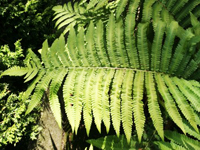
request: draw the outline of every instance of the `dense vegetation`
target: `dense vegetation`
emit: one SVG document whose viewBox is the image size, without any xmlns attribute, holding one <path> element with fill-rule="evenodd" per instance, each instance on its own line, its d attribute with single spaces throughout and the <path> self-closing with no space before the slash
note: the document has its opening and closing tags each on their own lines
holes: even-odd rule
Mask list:
<svg viewBox="0 0 200 150">
<path fill-rule="evenodd" d="M 69 124 L 72 130 L 66 130 L 68 137 L 65 141 L 68 149 L 73 148 L 85 149 L 86 143 L 76 144 L 86 141 L 91 144 L 90 149 L 94 146 L 103 149 L 190 149 L 198 149 L 200 145 L 200 136 L 199 132 L 200 120 L 200 78 L 199 74 L 200 70 L 200 25 L 199 18 L 200 2 L 196 0 L 187 1 L 173 0 L 125 0 L 107 1 L 88 0 L 77 1 L 73 0 L 62 5 L 53 6 L 55 26 L 63 32 L 55 41 L 45 40 L 39 53 L 33 49 L 38 48 L 38 43 L 33 46 L 34 42 L 26 42 L 25 48 L 30 46 L 33 50 L 29 49 L 24 60 L 20 59 L 23 55 L 18 41 L 15 53 L 10 52 L 6 46 L 2 47 L 2 64 L 7 70 L 2 73 L 0 77 L 15 76 L 24 76 L 25 83 L 31 83 L 19 90 L 14 90 L 17 95 L 9 94 L 7 86 L 15 87 L 13 83 L 2 84 L 1 101 L 3 120 L 8 119 L 7 124 L 2 124 L 2 130 L 6 134 L 11 123 L 18 126 L 18 136 L 9 131 L 13 141 L 3 138 L 5 146 L 8 142 L 16 144 L 23 135 L 34 139 L 40 128 L 30 119 L 34 116 L 39 117 L 39 107 L 43 100 L 44 93 L 48 90 L 49 105 L 60 128 Z M 19 110 L 15 113 L 16 121 L 11 121 L 12 113 L 15 109 Z M 53 36 L 45 36 L 45 29 L 41 40 Z M 75 134 L 74 140 L 68 136 Z M 30 124 L 31 128 L 26 128 L 26 124 Z M 22 14 L 29 11 L 23 9 Z M 41 26 L 35 29 L 39 32 Z M 65 115 L 68 119 L 63 120 Z M 53 4 L 47 8 L 52 8 Z M 10 107 L 11 102 L 14 106 Z M 30 1 L 35 3 L 39 1 Z M 35 34 L 36 38 L 40 36 Z"/>
</svg>

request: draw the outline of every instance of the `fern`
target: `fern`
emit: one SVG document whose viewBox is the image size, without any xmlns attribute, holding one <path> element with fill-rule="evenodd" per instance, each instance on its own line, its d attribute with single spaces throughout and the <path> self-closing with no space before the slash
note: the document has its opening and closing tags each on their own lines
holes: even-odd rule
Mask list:
<svg viewBox="0 0 200 150">
<path fill-rule="evenodd" d="M 98 6 L 97 12 L 108 7 L 113 9 L 104 17 L 95 18 L 87 20 L 88 26 L 80 25 L 82 23 L 73 17 L 75 24 L 68 25 L 69 34 L 66 45 L 65 42 L 64 33 L 49 46 L 47 40 L 43 44 L 41 56 L 42 62 L 30 49 L 27 58 L 27 65 L 24 67 L 13 67 L 2 73 L 1 76 L 7 75 L 14 76 L 25 76 L 25 82 L 33 80 L 22 98 L 25 100 L 31 96 L 31 101 L 27 109 L 27 113 L 31 112 L 35 106 L 39 103 L 42 98 L 45 91 L 50 87 L 49 98 L 50 106 L 60 127 L 62 118 L 60 107 L 60 103 L 57 94 L 59 89 L 62 89 L 66 113 L 73 132 L 77 134 L 80 124 L 82 113 L 87 135 L 90 134 L 91 125 L 93 120 L 100 133 L 102 122 L 106 127 L 108 133 L 112 124 L 118 137 L 120 134 L 120 127 L 122 126 L 128 142 L 131 142 L 132 129 L 133 123 L 137 133 L 139 142 L 141 142 L 145 128 L 145 123 L 146 117 L 144 111 L 146 111 L 145 103 L 147 102 L 148 106 L 148 110 L 154 126 L 160 137 L 164 140 L 163 121 L 160 105 L 163 105 L 166 111 L 177 126 L 185 133 L 187 133 L 184 122 L 184 116 L 193 129 L 197 131 L 197 127 L 198 121 L 195 116 L 195 111 L 200 112 L 199 91 L 200 85 L 198 81 L 190 80 L 199 68 L 200 59 L 194 56 L 199 55 L 198 43 L 200 38 L 190 29 L 184 29 L 175 21 L 177 13 L 171 14 L 170 12 L 173 7 L 172 3 L 178 2 L 177 1 L 159 2 L 154 0 L 146 1 L 141 5 L 140 1 L 121 1 L 100 3 L 100 1 L 93 0 L 89 4 L 75 3 L 74 7 L 69 3 L 63 7 L 59 6 L 53 9 L 57 9 L 58 18 L 65 15 L 64 10 L 68 11 L 68 14 L 80 13 L 82 8 L 90 11 L 94 9 Z M 153 8 L 160 6 L 166 9 L 159 8 L 160 15 L 155 16 Z M 183 9 L 182 4 L 189 4 L 185 0 L 177 9 L 179 13 Z M 140 7 L 142 15 L 135 13 Z M 178 147 L 175 142 L 174 144 L 166 147 Z M 193 17 L 192 24 L 197 24 Z M 184 58 L 188 58 L 184 65 Z M 81 26 L 75 26 L 76 22 Z M 60 19 L 60 23 L 65 20 Z M 161 18 L 157 20 L 154 18 Z M 126 12 L 125 7 L 128 9 Z"/>
</svg>

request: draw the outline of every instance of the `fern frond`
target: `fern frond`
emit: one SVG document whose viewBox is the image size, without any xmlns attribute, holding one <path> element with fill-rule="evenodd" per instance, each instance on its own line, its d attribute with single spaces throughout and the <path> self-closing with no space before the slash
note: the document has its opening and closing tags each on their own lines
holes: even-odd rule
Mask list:
<svg viewBox="0 0 200 150">
<path fill-rule="evenodd" d="M 131 144 L 127 143 L 126 139 L 124 135 L 120 135 L 120 137 L 119 138 L 114 135 L 108 135 L 110 136 L 101 137 L 97 139 L 91 139 L 86 141 L 91 144 L 100 149 L 107 150 L 113 149 L 114 150 L 122 149 L 124 150 L 137 149 L 136 142 L 138 142 L 134 139 L 131 139 Z"/>
<path fill-rule="evenodd" d="M 107 51 L 105 50 L 104 37 L 104 26 L 102 21 L 100 19 L 97 24 L 97 26 L 95 30 L 95 42 L 97 53 L 99 57 L 101 64 L 101 66 L 111 66 L 109 65 L 110 63 L 107 55 Z"/>
<path fill-rule="evenodd" d="M 67 73 L 67 70 L 63 69 L 60 69 L 55 72 L 57 75 L 58 76 L 54 76 L 50 85 L 49 100 L 50 107 L 57 122 L 60 128 L 62 127 L 62 123 L 61 110 L 60 104 L 57 94 L 60 87 L 64 78 Z"/>
<path fill-rule="evenodd" d="M 121 102 L 120 104 L 121 98 L 121 87 L 123 82 L 125 71 L 123 70 L 116 70 L 116 71 L 113 81 L 111 92 L 110 96 L 111 100 L 110 104 L 111 112 L 112 123 L 118 137 L 119 137 L 120 133 L 120 127 L 121 119 L 118 118 L 121 118 L 121 110 L 120 112 L 121 106 Z"/>
<path fill-rule="evenodd" d="M 25 75 L 27 76 L 23 78 L 27 79 L 23 82 L 25 83 L 31 80 L 37 75 L 39 71 L 34 62 L 31 61 L 32 67 L 33 68 L 29 68 L 29 71 L 32 73 L 28 74 L 29 72 Z"/>
<path fill-rule="evenodd" d="M 137 53 L 136 40 L 134 31 L 135 29 L 135 25 L 136 11 L 139 5 L 139 0 L 134 0 L 136 1 L 131 1 L 129 6 L 128 13 L 126 17 L 125 24 L 125 44 L 127 51 L 127 53 L 128 55 L 131 68 L 139 68 L 138 51 Z M 131 58 L 133 59 L 130 59 Z"/>
<path fill-rule="evenodd" d="M 165 131 L 165 134 L 166 138 L 170 140 L 179 145 L 181 145 L 186 148 L 189 149 L 193 149 L 195 150 L 199 148 L 200 146 L 200 142 L 196 140 L 190 138 L 184 135 L 180 134 L 176 132 L 170 131 Z"/>
<path fill-rule="evenodd" d="M 147 91 L 148 105 L 149 112 L 155 128 L 156 128 L 157 131 L 162 140 L 164 140 L 163 124 L 163 120 L 161 115 L 161 111 L 159 107 L 157 95 L 155 88 L 155 85 L 154 74 L 150 72 L 147 72 L 145 75 L 145 86 Z"/>
<path fill-rule="evenodd" d="M 190 0 L 182 0 L 180 1 L 176 1 L 175 5 L 174 3 L 172 10 L 171 8 L 171 13 L 174 14 L 176 14 L 186 3 Z"/>
<path fill-rule="evenodd" d="M 157 145 L 158 145 L 159 148 L 163 150 L 176 150 L 174 149 L 173 148 L 169 142 L 159 141 L 157 142 L 153 142 Z"/>
<path fill-rule="evenodd" d="M 45 72 L 44 70 L 41 70 L 38 74 L 37 76 L 31 83 L 27 89 L 23 94 L 22 99 L 24 101 L 28 99 L 32 92 L 35 88 L 36 84 L 40 81 L 43 76 L 44 76 Z"/>
<path fill-rule="evenodd" d="M 174 5 L 176 1 L 177 3 L 177 0 L 168 0 L 166 4 L 167 9 L 170 10 L 171 10 L 171 9 Z"/>
<path fill-rule="evenodd" d="M 108 53 L 109 57 L 112 67 L 120 65 L 117 62 L 116 58 L 115 54 L 116 56 L 115 51 L 116 47 L 115 46 L 115 35 L 114 37 L 115 29 L 115 19 L 113 14 L 111 14 L 109 18 L 109 19 L 106 30 L 106 37 L 107 45 L 107 49 L 109 49 Z"/>
<path fill-rule="evenodd" d="M 7 75 L 12 76 L 22 76 L 28 73 L 29 69 L 25 67 L 14 66 L 14 67 L 8 69 L 1 74 L 0 77 Z"/>
<path fill-rule="evenodd" d="M 84 29 L 82 28 L 80 28 L 79 33 L 77 35 L 77 48 L 79 52 L 80 58 L 82 60 L 82 64 L 80 65 L 85 66 L 89 66 L 89 60 L 88 60 L 85 52 L 86 52 L 85 42 L 85 38 Z"/>
<path fill-rule="evenodd" d="M 197 124 L 195 122 L 194 112 L 190 105 L 189 104 L 184 96 L 179 90 L 174 83 L 168 76 L 164 76 L 165 82 L 168 85 L 169 89 L 169 90 L 176 101 L 176 102 L 182 113 L 192 126 L 196 131 L 198 131 Z"/>
<path fill-rule="evenodd" d="M 95 71 L 95 78 L 96 80 L 93 86 L 93 90 L 94 89 L 92 93 L 92 107 L 94 119 L 94 121 L 99 132 L 100 134 L 101 132 L 101 124 L 103 116 L 102 115 L 102 93 L 99 91 L 102 91 L 102 87 L 101 82 L 103 78 L 103 70 L 101 69 L 99 69 Z"/>
<path fill-rule="evenodd" d="M 116 15 L 116 19 L 118 19 L 124 10 L 128 2 L 128 0 L 122 0 L 124 1 L 119 1 L 118 5 L 117 3 Z"/>
<path fill-rule="evenodd" d="M 86 39 L 87 43 L 86 48 L 87 46 L 87 51 L 89 63 L 93 65 L 94 66 L 101 66 L 98 56 L 99 55 L 96 55 L 95 45 L 93 35 L 94 37 L 94 26 L 93 22 L 91 22 L 88 28 L 86 35 Z"/>
<path fill-rule="evenodd" d="M 144 23 L 149 22 L 152 16 L 152 6 L 155 2 L 157 0 L 145 0 L 142 12 L 142 23 Z"/>
<path fill-rule="evenodd" d="M 71 28 L 70 31 L 68 39 L 67 48 L 68 48 L 67 50 L 73 66 L 80 66 L 81 63 L 79 57 L 79 53 L 78 53 L 76 45 L 77 45 L 75 38 L 76 40 L 76 34 L 74 28 Z"/>
<path fill-rule="evenodd" d="M 190 135 L 191 136 L 192 136 L 197 139 L 200 140 L 200 137 L 199 130 L 195 131 L 197 130 L 193 130 L 195 129 L 185 120 L 183 120 L 185 131 L 186 129 L 186 133 Z M 195 118 L 195 120 L 196 120 L 196 119 Z"/>
<path fill-rule="evenodd" d="M 82 99 L 84 92 L 83 93 L 84 88 L 83 86 L 85 81 L 86 71 L 83 69 L 79 69 L 81 70 L 76 70 L 77 74 L 76 72 L 76 77 L 74 85 L 74 91 L 73 96 L 70 96 L 70 101 L 74 102 L 73 103 L 74 113 L 73 111 L 74 115 L 74 121 L 75 127 L 74 125 L 75 133 L 77 134 L 81 119 L 82 107 L 83 99 Z"/>
<path fill-rule="evenodd" d="M 185 134 L 185 130 L 183 125 L 182 118 L 179 113 L 174 101 L 174 100 L 170 94 L 168 89 L 164 82 L 164 80 L 162 76 L 160 75 L 162 74 L 157 74 L 156 77 L 156 81 L 158 86 L 158 90 L 159 92 L 162 96 L 165 102 L 165 107 L 169 115 L 172 119 Z"/>
<path fill-rule="evenodd" d="M 125 68 L 129 67 L 129 60 L 127 54 L 127 52 L 125 48 L 124 41 L 124 36 L 123 23 L 121 18 L 118 18 L 118 22 L 117 20 L 115 27 L 116 25 L 115 32 L 116 44 L 116 48 L 115 52 L 117 57 L 118 64 L 120 64 L 120 67 L 124 67 Z"/>
<path fill-rule="evenodd" d="M 149 53 L 147 40 L 146 31 L 147 33 L 147 28 L 149 24 L 150 23 L 140 23 L 138 26 L 137 41 L 137 45 L 139 54 L 140 62 L 141 69 L 148 70 L 150 65 L 148 64 L 150 63 L 149 58 Z"/>
<path fill-rule="evenodd" d="M 107 70 L 105 71 L 104 72 L 104 77 L 102 81 L 102 99 L 101 97 L 102 101 L 102 114 L 103 116 L 102 121 L 103 121 L 106 128 L 107 133 L 109 132 L 110 128 L 110 111 L 109 96 L 108 94 L 110 89 L 110 85 L 112 80 L 114 76 L 115 70 Z"/>
<path fill-rule="evenodd" d="M 76 131 L 75 130 L 75 118 L 76 120 L 75 115 L 76 115 L 75 113 L 74 102 L 75 104 L 74 98 L 71 98 L 74 96 L 75 88 L 75 81 L 77 74 L 77 72 L 73 69 L 71 70 L 69 70 L 68 74 L 63 86 L 63 95 L 65 106 L 65 110 L 70 124 L 72 129 L 72 132 Z"/>
<path fill-rule="evenodd" d="M 47 89 L 52 79 L 55 74 L 54 75 L 53 71 L 50 71 L 45 74 L 44 75 L 41 79 L 41 81 L 36 85 L 34 93 L 31 98 L 31 100 L 29 104 L 27 109 L 26 114 L 30 113 L 39 103 L 41 99 L 42 98 L 44 93 Z"/>
<path fill-rule="evenodd" d="M 92 122 L 92 98 L 91 93 L 90 93 L 93 87 L 92 85 L 93 85 L 95 78 L 94 69 L 89 69 L 87 72 L 87 74 L 85 78 L 85 82 L 84 84 L 85 88 L 83 96 L 83 117 L 86 129 L 87 134 L 89 137 L 89 134 Z"/>
<path fill-rule="evenodd" d="M 183 38 L 180 41 L 178 45 L 172 58 L 169 71 L 171 72 L 169 73 L 174 73 L 178 70 L 177 69 L 179 66 L 184 56 L 185 53 L 186 55 L 186 48 L 188 43 L 187 42 L 188 40 L 192 38 L 193 34 L 188 30 L 183 34 Z"/>
<path fill-rule="evenodd" d="M 131 70 L 127 70 L 125 75 L 124 77 L 124 81 L 122 86 L 122 90 L 121 99 L 122 99 L 121 104 L 121 112 L 122 124 L 127 140 L 129 144 L 130 142 L 132 131 L 132 112 L 133 106 L 132 101 L 132 90 L 133 86 L 134 72 Z"/>
<path fill-rule="evenodd" d="M 180 21 L 178 22 L 182 21 L 189 13 L 190 12 L 198 5 L 200 4 L 200 1 L 198 0 L 191 0 L 187 3 L 188 4 L 184 6 L 181 10 L 180 12 L 179 10 L 179 13 L 176 13 L 178 14 L 174 17 L 178 20 L 176 21 Z"/>
<path fill-rule="evenodd" d="M 159 71 L 160 67 L 159 64 L 160 66 L 161 51 L 163 39 L 163 37 L 165 29 L 165 23 L 160 21 L 159 21 L 155 23 L 153 23 L 154 30 L 155 32 L 155 34 L 152 46 L 151 59 L 151 70 L 158 71 Z"/>
<path fill-rule="evenodd" d="M 200 99 L 198 91 L 190 89 L 194 87 L 192 86 L 191 86 L 190 82 L 185 82 L 183 79 L 181 79 L 181 80 L 186 83 L 185 84 L 181 84 L 179 79 L 178 78 L 174 78 L 173 80 L 185 96 L 186 97 L 187 97 L 189 101 L 190 101 L 192 105 L 196 110 L 196 111 L 200 112 L 200 106 L 199 97 Z"/>
<path fill-rule="evenodd" d="M 144 84 L 144 72 L 140 71 L 138 72 L 136 72 L 134 80 L 133 89 L 133 109 L 134 117 L 134 121 L 136 128 L 137 133 L 139 142 L 141 142 L 142 137 L 144 129 L 145 119 L 143 105 L 142 99 L 143 101 Z"/>
</svg>

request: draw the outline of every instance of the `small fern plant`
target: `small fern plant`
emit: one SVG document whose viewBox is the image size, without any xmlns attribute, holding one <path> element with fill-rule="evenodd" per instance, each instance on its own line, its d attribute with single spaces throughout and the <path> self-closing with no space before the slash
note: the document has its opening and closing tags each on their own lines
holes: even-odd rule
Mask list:
<svg viewBox="0 0 200 150">
<path fill-rule="evenodd" d="M 66 113 L 73 132 L 77 133 L 82 116 L 88 136 L 89 135 L 93 119 L 97 128 L 101 133 L 101 125 L 103 122 L 108 133 L 110 129 L 111 123 L 115 130 L 118 137 L 120 134 L 120 126 L 122 126 L 128 142 L 130 142 L 133 123 L 137 134 L 139 142 L 141 142 L 146 118 L 144 111 L 144 103 L 148 103 L 148 110 L 154 126 L 161 139 L 164 140 L 164 132 L 162 112 L 160 107 L 162 106 L 169 115 L 175 124 L 186 134 L 186 130 L 184 126 L 183 119 L 187 120 L 194 130 L 198 131 L 197 121 L 195 117 L 200 110 L 200 90 L 199 75 L 200 53 L 198 44 L 200 40 L 198 16 L 188 12 L 193 11 L 199 11 L 195 9 L 200 2 L 195 0 L 189 1 L 180 1 L 172 0 L 168 1 L 148 0 L 143 1 L 137 0 L 118 0 L 114 10 L 110 11 L 106 18 L 94 20 L 88 17 L 88 25 L 78 27 L 68 21 L 68 27 L 69 35 L 65 44 L 64 34 L 57 38 L 50 47 L 47 41 L 43 43 L 41 55 L 41 61 L 30 49 L 26 58 L 27 66 L 23 67 L 16 66 L 9 69 L 2 73 L 1 76 L 7 75 L 14 76 L 24 76 L 25 82 L 32 81 L 28 88 L 23 96 L 24 101 L 31 96 L 31 100 L 26 113 L 30 113 L 33 109 L 41 100 L 45 91 L 49 88 L 49 103 L 58 125 L 62 127 L 62 118 L 59 99 L 57 94 L 59 89 L 62 88 Z M 66 15 L 64 12 L 60 12 L 56 18 Z M 189 14 L 193 23 L 187 24 Z M 192 27 L 186 29 L 182 28 L 192 24 Z M 102 8 L 106 8 L 110 3 L 106 3 Z M 179 25 L 179 22 L 185 22 L 184 26 Z M 94 6 L 99 5 L 93 0 Z"/>
</svg>

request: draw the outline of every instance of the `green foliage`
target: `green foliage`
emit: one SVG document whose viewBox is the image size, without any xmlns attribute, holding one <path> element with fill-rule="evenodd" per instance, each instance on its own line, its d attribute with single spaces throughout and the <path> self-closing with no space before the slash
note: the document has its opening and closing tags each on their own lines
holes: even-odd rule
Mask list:
<svg viewBox="0 0 200 150">
<path fill-rule="evenodd" d="M 2 45 L 7 44 L 13 48 L 13 44 L 16 40 L 21 39 L 22 47 L 26 49 L 30 47 L 34 50 L 40 49 L 39 48 L 42 43 L 46 38 L 50 39 L 54 38 L 55 34 L 53 27 L 53 22 L 51 22 L 53 13 L 52 8 L 53 6 L 57 4 L 56 0 L 11 0 L 13 1 L 7 0 L 1 0 L 0 3 L 0 22 L 1 22 L 0 26 L 1 30 L 0 41 L 0 45 Z"/>
<path fill-rule="evenodd" d="M 155 0 L 135 1 L 134 0 L 126 1 L 119 0 L 110 2 L 106 1 L 99 9 L 95 8 L 100 4 L 100 1 L 91 0 L 89 3 L 83 4 L 87 1 L 75 2 L 73 7 L 71 1 L 67 5 L 54 7 L 56 14 L 57 24 L 59 28 L 66 26 L 64 33 L 70 32 L 65 45 L 65 39 L 63 34 L 49 46 L 47 40 L 43 44 L 41 55 L 42 62 L 30 49 L 26 59 L 27 63 L 25 67 L 14 67 L 7 70 L 0 75 L 3 76 L 8 75 L 21 76 L 25 75 L 25 82 L 34 79 L 23 96 L 23 100 L 28 99 L 31 95 L 31 100 L 25 114 L 29 114 L 40 102 L 45 91 L 49 88 L 49 100 L 52 111 L 60 128 L 62 124 L 61 106 L 57 95 L 60 88 L 62 89 L 66 115 L 72 128 L 72 132 L 77 134 L 82 116 L 88 136 L 89 135 L 93 118 L 97 129 L 101 132 L 102 121 L 109 133 L 111 122 L 118 138 L 123 128 L 128 143 L 131 143 L 132 131 L 132 127 L 136 130 L 138 142 L 142 142 L 145 136 L 147 121 L 151 120 L 156 131 L 162 140 L 164 140 L 164 129 L 165 121 L 163 116 L 167 113 L 176 126 L 180 128 L 183 133 L 193 134 L 193 130 L 198 132 L 198 119 L 195 112 L 200 112 L 199 75 L 200 53 L 198 45 L 200 41 L 197 28 L 198 24 L 198 19 L 191 15 L 192 20 L 191 23 L 187 23 L 191 10 L 195 15 L 196 8 L 199 8 L 200 2 L 195 0 L 180 2 L 178 0 L 162 1 Z M 106 15 L 105 14 L 97 11 L 106 9 L 110 9 Z M 186 121 L 192 130 L 190 132 L 185 125 Z M 183 29 L 189 25 L 193 25 L 188 29 Z M 150 114 L 150 118 L 146 115 L 146 111 Z M 84 10 L 82 15 L 79 11 Z M 99 17 L 90 17 L 94 15 Z M 148 107 L 143 107 L 147 104 Z"/>
<path fill-rule="evenodd" d="M 22 59 L 24 57 L 23 52 L 23 50 L 21 46 L 20 40 L 19 40 L 14 44 L 15 46 L 15 52 L 12 52 L 10 49 L 8 45 L 1 46 L 0 51 L 0 70 L 4 70 L 11 67 L 12 66 L 16 65 L 20 65 L 22 61 L 19 60 Z"/>
<path fill-rule="evenodd" d="M 5 145 L 11 144 L 16 145 L 21 139 L 25 137 L 34 140 L 36 139 L 38 134 L 41 129 L 42 128 L 37 125 L 37 120 L 40 115 L 38 114 L 39 110 L 37 110 L 26 116 L 25 115 L 26 108 L 30 100 L 23 101 L 22 98 L 23 92 L 22 92 L 18 94 L 18 91 L 12 91 L 11 93 L 12 88 L 10 89 L 11 86 L 8 84 L 0 83 L 0 148 L 3 149 L 7 146 Z M 1 68 L 0 72 L 10 67 L 17 65 L 22 65 L 24 61 L 20 60 L 24 57 L 23 54 L 23 50 L 21 47 L 20 40 L 18 40 L 15 44 L 15 52 L 12 52 L 8 46 L 9 45 L 5 45 L 1 47 L 0 52 L 0 57 L 1 62 L 0 64 Z M 12 74 L 16 74 L 15 70 L 13 70 Z"/>
<path fill-rule="evenodd" d="M 1 149 L 7 145 L 8 144 L 12 144 L 16 145 L 23 137 L 31 138 L 29 139 L 33 140 L 37 139 L 38 134 L 41 129 L 42 128 L 37 125 L 37 120 L 39 116 L 38 111 L 38 110 L 26 116 L 25 115 L 26 107 L 29 102 L 29 100 L 25 101 L 26 102 L 22 101 L 22 94 L 24 93 L 20 93 L 18 97 L 16 94 L 10 94 L 7 99 L 6 98 L 1 98 L 0 103 L 0 130 L 0 147 Z"/>
</svg>

